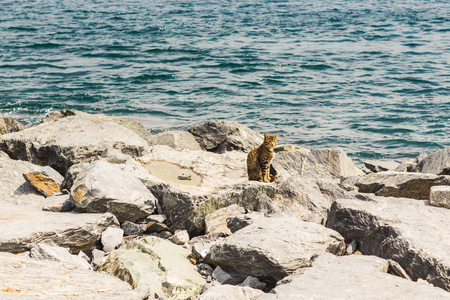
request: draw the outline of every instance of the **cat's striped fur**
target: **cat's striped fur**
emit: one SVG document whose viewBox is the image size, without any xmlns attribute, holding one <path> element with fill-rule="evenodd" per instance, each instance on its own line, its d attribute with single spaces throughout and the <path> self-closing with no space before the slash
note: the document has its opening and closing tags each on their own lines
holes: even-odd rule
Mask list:
<svg viewBox="0 0 450 300">
<path fill-rule="evenodd" d="M 264 133 L 264 140 L 261 146 L 257 148 L 250 151 L 247 157 L 247 164 L 248 178 L 249 180 L 269 182 L 273 182 L 276 178 L 272 175 L 270 175 L 270 165 L 272 160 L 274 156 L 274 149 L 277 144 L 277 139 L 278 135 L 270 136 Z"/>
</svg>

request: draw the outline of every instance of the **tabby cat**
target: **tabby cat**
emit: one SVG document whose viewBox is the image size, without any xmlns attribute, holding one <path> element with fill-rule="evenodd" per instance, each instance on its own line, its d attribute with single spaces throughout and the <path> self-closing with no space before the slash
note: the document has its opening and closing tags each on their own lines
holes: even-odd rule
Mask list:
<svg viewBox="0 0 450 300">
<path fill-rule="evenodd" d="M 276 178 L 270 174 L 270 165 L 272 160 L 274 156 L 274 149 L 277 144 L 277 139 L 278 135 L 270 136 L 264 133 L 264 140 L 261 146 L 257 148 L 250 151 L 247 157 L 247 163 L 248 179 L 250 180 L 268 182 L 273 182 Z"/>
</svg>

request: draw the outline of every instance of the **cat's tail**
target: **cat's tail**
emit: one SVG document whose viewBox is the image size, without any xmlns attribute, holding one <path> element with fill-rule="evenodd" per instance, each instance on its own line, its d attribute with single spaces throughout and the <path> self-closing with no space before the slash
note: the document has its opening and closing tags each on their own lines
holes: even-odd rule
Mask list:
<svg viewBox="0 0 450 300">
<path fill-rule="evenodd" d="M 270 182 L 274 182 L 275 180 L 275 176 L 272 174 L 269 175 L 269 180 Z"/>
</svg>

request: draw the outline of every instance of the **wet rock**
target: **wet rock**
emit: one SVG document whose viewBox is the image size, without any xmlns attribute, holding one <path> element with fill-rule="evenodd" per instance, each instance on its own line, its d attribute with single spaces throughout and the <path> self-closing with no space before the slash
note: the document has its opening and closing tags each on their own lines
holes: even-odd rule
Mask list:
<svg viewBox="0 0 450 300">
<path fill-rule="evenodd" d="M 199 300 L 254 300 L 265 293 L 260 290 L 251 288 L 252 287 L 245 287 L 229 285 L 214 285 L 210 287 L 198 297 Z"/>
<path fill-rule="evenodd" d="M 105 263 L 101 264 L 98 270 L 107 272 L 112 274 L 131 284 L 134 288 L 145 285 L 149 287 L 151 293 L 161 293 L 172 299 L 186 299 L 200 293 L 202 287 L 206 282 L 196 270 L 195 266 L 188 259 L 189 251 L 166 240 L 155 237 L 147 237 L 142 239 L 130 241 L 111 253 Z"/>
<path fill-rule="evenodd" d="M 414 281 L 421 277 L 434 285 L 450 291 L 450 256 L 448 252 L 450 240 L 446 237 L 450 236 L 450 210 L 430 206 L 428 201 L 420 201 L 404 198 L 372 197 L 372 201 L 364 201 L 348 199 L 340 199 L 333 203 L 329 216 L 327 226 L 341 233 L 347 241 L 357 240 L 360 251 L 364 254 L 374 255 L 395 261 L 401 265 Z"/>
<path fill-rule="evenodd" d="M 159 133 L 149 138 L 149 145 L 166 145 L 176 149 L 185 149 L 198 150 L 202 150 L 199 144 L 193 135 L 189 132 L 185 131 L 172 130 L 168 130 Z"/>
<path fill-rule="evenodd" d="M 357 184 L 360 193 L 373 193 L 378 196 L 391 197 L 403 197 L 417 199 L 429 199 L 430 195 L 430 187 L 437 185 L 450 185 L 450 176 L 440 176 L 432 174 L 410 173 L 396 172 L 390 171 L 388 172 L 373 173 L 361 178 L 360 178 Z"/>
<path fill-rule="evenodd" d="M 178 245 L 185 245 L 188 243 L 189 239 L 189 235 L 187 231 L 185 230 L 176 230 L 172 237 L 169 238 L 170 241 Z"/>
<path fill-rule="evenodd" d="M 434 206 L 447 208 L 450 209 L 450 186 L 432 186 L 430 192 L 430 204 Z"/>
<path fill-rule="evenodd" d="M 344 151 L 337 149 L 316 149 L 318 150 L 304 151 L 286 151 L 277 153 L 272 161 L 272 165 L 277 173 L 277 179 L 282 181 L 294 176 L 303 176 L 317 178 L 334 178 L 356 176 L 362 176 L 363 172 L 355 166 L 351 159 L 347 155 Z"/>
<path fill-rule="evenodd" d="M 124 231 L 120 228 L 115 228 L 112 227 L 108 228 L 102 233 L 101 238 L 101 242 L 103 246 L 103 250 L 107 253 L 109 253 L 122 243 L 123 239 Z"/>
<path fill-rule="evenodd" d="M 67 212 L 72 210 L 74 206 L 71 200 L 70 199 L 70 195 L 68 194 L 64 194 L 60 195 L 53 195 L 45 199 L 42 204 L 42 210 L 46 211 L 59 212 Z"/>
<path fill-rule="evenodd" d="M 292 217 L 274 217 L 261 219 L 237 231 L 211 247 L 211 252 L 206 258 L 206 262 L 220 267 L 239 281 L 243 281 L 248 276 L 254 276 L 264 282 L 272 284 L 288 275 L 297 269 L 308 265 L 313 257 L 321 253 L 328 252 L 340 255 L 345 252 L 345 243 L 339 233 L 314 223 L 301 221 Z"/>
<path fill-rule="evenodd" d="M 96 247 L 99 242 L 102 232 L 107 228 L 111 226 L 118 226 L 117 218 L 110 214 L 90 214 L 62 213 L 47 212 L 36 208 L 26 207 L 22 207 L 7 203 L 0 203 L 0 223 L 0 251 L 18 253 L 30 250 L 36 243 L 43 243 L 57 245 L 65 248 L 69 248 L 72 253 L 78 253 L 80 250 L 89 253 Z"/>
<path fill-rule="evenodd" d="M 233 233 L 239 230 L 260 220 L 264 218 L 264 215 L 263 215 L 259 213 L 247 213 L 249 214 L 233 215 L 228 217 L 226 223 L 227 221 L 227 226 L 230 230 Z"/>
<path fill-rule="evenodd" d="M 216 280 L 218 282 L 222 284 L 229 284 L 233 285 L 237 284 L 237 283 L 236 279 L 231 276 L 231 275 L 224 271 L 222 269 L 220 266 L 217 266 L 214 270 L 212 274 L 212 278 Z"/>
<path fill-rule="evenodd" d="M 121 224 L 121 228 L 123 229 L 124 233 L 124 235 L 129 236 L 138 235 L 142 235 L 147 229 L 147 225 L 145 224 L 138 224 L 128 221 L 126 221 Z"/>
<path fill-rule="evenodd" d="M 114 122 L 92 115 L 87 114 L 78 116 L 70 116 L 60 119 L 55 119 L 21 131 L 0 136 L 0 149 L 8 153 L 11 158 L 29 161 L 39 165 L 49 165 L 62 174 L 64 174 L 70 166 L 82 162 L 91 161 L 97 159 L 109 148 L 114 148 L 119 150 L 123 153 L 136 157 L 143 155 L 148 142 L 131 130 Z"/>
<path fill-rule="evenodd" d="M 450 299 L 448 293 L 440 289 L 406 280 L 386 273 L 388 264 L 384 259 L 372 256 L 366 256 L 354 255 L 337 257 L 337 256 L 326 254 L 320 256 L 313 262 L 311 267 L 300 269 L 289 277 L 282 280 L 273 291 L 258 298 L 258 300 L 281 299 L 350 299 L 354 298 L 363 299 Z"/>
<path fill-rule="evenodd" d="M 49 166 L 45 166 L 38 170 L 23 174 L 24 178 L 34 187 L 35 187 L 38 192 L 42 193 L 45 197 L 49 197 L 53 194 L 61 192 L 61 185 L 64 179 L 64 177 L 55 170 Z"/>
<path fill-rule="evenodd" d="M 414 170 L 415 172 L 428 173 L 440 175 L 450 175 L 450 147 L 446 148 L 438 151 L 422 159 L 417 165 Z"/>
<path fill-rule="evenodd" d="M 103 161 L 96 161 L 91 164 L 79 174 L 71 189 L 71 199 L 75 206 L 84 209 L 88 212 L 110 212 L 116 216 L 120 222 L 129 221 L 133 222 L 137 220 L 152 214 L 155 209 L 157 200 L 141 181 L 123 171 L 117 166 Z"/>
<path fill-rule="evenodd" d="M 205 225 L 206 233 L 223 233 L 230 236 L 231 232 L 227 225 L 227 218 L 232 215 L 236 215 L 245 213 L 245 209 L 237 204 L 235 204 L 219 209 L 209 214 L 205 218 Z"/>
<path fill-rule="evenodd" d="M 364 162 L 365 167 L 369 169 L 370 171 L 375 172 L 394 171 L 398 168 L 400 164 L 396 162 L 392 161 L 373 160 L 369 160 Z"/>
<path fill-rule="evenodd" d="M 43 195 L 37 192 L 34 187 L 29 184 L 24 178 L 22 174 L 31 172 L 41 167 L 28 162 L 12 160 L 12 159 L 0 157 L 0 203 L 11 203 L 19 205 L 26 205 L 41 208 L 42 204 L 45 199 Z"/>
<path fill-rule="evenodd" d="M 201 147 L 205 150 L 217 153 L 222 153 L 233 150 L 248 152 L 260 146 L 263 140 L 262 135 L 254 131 L 242 124 L 233 121 L 219 120 L 214 120 L 192 126 L 187 130 L 194 135 Z"/>
<path fill-rule="evenodd" d="M 76 255 L 72 255 L 67 249 L 60 247 L 48 245 L 46 244 L 38 243 L 31 249 L 30 253 L 30 257 L 40 260 L 53 260 L 76 265 L 85 269 L 91 269 L 90 264 L 84 259 Z"/>
<path fill-rule="evenodd" d="M 70 264 L 55 261 L 43 260 L 38 260 L 22 256 L 0 252 L 0 299 L 95 299 L 120 300 L 124 299 L 137 300 L 143 299 L 140 295 L 133 291 L 130 285 L 108 274 L 100 273 L 92 271 Z"/>
</svg>

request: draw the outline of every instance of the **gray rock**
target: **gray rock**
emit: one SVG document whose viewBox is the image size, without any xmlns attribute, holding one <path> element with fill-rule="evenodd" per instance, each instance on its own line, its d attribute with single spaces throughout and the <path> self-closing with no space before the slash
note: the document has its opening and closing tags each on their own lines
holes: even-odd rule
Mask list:
<svg viewBox="0 0 450 300">
<path fill-rule="evenodd" d="M 392 161 L 373 160 L 369 160 L 364 162 L 365 167 L 369 169 L 370 171 L 375 172 L 394 171 L 398 168 L 400 164 L 396 162 Z"/>
<path fill-rule="evenodd" d="M 100 264 L 105 261 L 107 257 L 107 253 L 103 251 L 98 249 L 94 249 L 92 252 L 92 259 L 91 261 L 94 266 L 96 266 Z"/>
<path fill-rule="evenodd" d="M 232 215 L 236 215 L 245 213 L 245 209 L 237 204 L 235 204 L 219 209 L 209 214 L 205 218 L 205 225 L 206 233 L 223 233 L 230 236 L 231 232 L 227 225 L 227 218 Z"/>
<path fill-rule="evenodd" d="M 172 237 L 169 238 L 170 241 L 178 245 L 185 245 L 188 243 L 189 239 L 189 235 L 187 231 L 185 230 L 176 230 Z"/>
<path fill-rule="evenodd" d="M 187 130 L 193 134 L 200 145 L 204 150 L 220 153 L 233 150 L 248 152 L 260 146 L 263 140 L 262 135 L 254 131 L 242 124 L 232 121 L 218 120 L 214 120 L 192 126 Z"/>
<path fill-rule="evenodd" d="M 10 133 L 19 131 L 24 129 L 25 127 L 24 125 L 19 122 L 14 120 L 14 119 L 6 117 L 3 117 L 0 113 L 0 135 Z"/>
<path fill-rule="evenodd" d="M 110 214 L 86 214 L 46 212 L 36 208 L 22 207 L 6 203 L 0 203 L 0 220 L 8 220 L 5 222 L 0 222 L 0 251 L 18 253 L 30 250 L 35 245 L 38 243 L 52 244 L 66 248 L 70 248 L 71 253 L 78 253 L 80 250 L 89 253 L 96 247 L 100 240 L 100 236 L 105 229 L 111 226 L 118 226 L 117 218 Z"/>
<path fill-rule="evenodd" d="M 45 199 L 42 204 L 42 210 L 46 211 L 59 212 L 67 212 L 71 210 L 74 206 L 71 200 L 70 199 L 70 195 L 68 194 L 64 194 L 60 195 L 53 195 Z"/>
<path fill-rule="evenodd" d="M 266 283 L 262 282 L 257 278 L 252 276 L 247 276 L 247 277 L 243 282 L 238 285 L 241 286 L 245 286 L 253 288 L 262 290 L 266 288 Z"/>
<path fill-rule="evenodd" d="M 245 287 L 229 285 L 214 285 L 209 287 L 206 291 L 199 296 L 198 300 L 254 300 L 265 293 L 260 290 L 251 288 L 252 287 Z"/>
<path fill-rule="evenodd" d="M 257 300 L 282 299 L 384 299 L 450 299 L 449 293 L 434 287 L 409 281 L 386 273 L 388 264 L 384 259 L 372 256 L 353 255 L 337 257 L 333 255 L 326 254 L 320 256 L 313 262 L 311 267 L 300 269 L 292 275 L 280 282 L 272 292 L 261 296 Z"/>
<path fill-rule="evenodd" d="M 103 250 L 107 253 L 109 253 L 112 251 L 123 242 L 123 238 L 124 232 L 121 228 L 115 228 L 111 227 L 109 228 L 108 228 L 102 233 L 101 238 L 101 242 L 103 246 Z"/>
<path fill-rule="evenodd" d="M 8 153 L 11 158 L 29 161 L 39 165 L 49 165 L 62 174 L 66 172 L 69 167 L 77 163 L 95 160 L 110 148 L 115 148 L 126 154 L 136 157 L 143 155 L 148 142 L 131 130 L 123 126 L 111 121 L 91 115 L 86 116 L 82 116 L 71 116 L 42 123 L 36 126 L 21 131 L 0 136 L 0 149 Z"/>
<path fill-rule="evenodd" d="M 150 222 L 146 224 L 147 228 L 145 233 L 158 233 L 164 231 L 169 231 L 169 230 L 168 226 L 163 223 L 161 223 L 150 221 Z"/>
<path fill-rule="evenodd" d="M 447 208 L 450 209 L 450 186 L 432 186 L 430 192 L 430 204 L 434 206 Z"/>
<path fill-rule="evenodd" d="M 301 221 L 292 217 L 262 218 L 252 224 L 245 227 L 211 247 L 211 252 L 206 258 L 206 262 L 220 267 L 239 281 L 243 281 L 248 276 L 253 276 L 267 283 L 273 283 L 283 278 L 297 269 L 308 265 L 313 257 L 321 253 L 328 252 L 340 255 L 345 252 L 345 243 L 339 233 L 314 223 Z"/>
<path fill-rule="evenodd" d="M 150 222 L 163 223 L 167 218 L 165 215 L 161 214 L 153 214 L 137 221 L 140 223 L 146 224 Z"/>
<path fill-rule="evenodd" d="M 362 178 L 360 178 L 357 184 L 360 193 L 373 193 L 378 196 L 393 197 L 403 197 L 417 199 L 429 199 L 431 187 L 437 185 L 450 185 L 450 176 L 440 176 L 432 174 L 408 173 L 390 171 L 388 172 L 372 173 Z"/>
<path fill-rule="evenodd" d="M 105 262 L 99 266 L 98 270 L 110 273 L 129 283 L 134 287 L 139 287 L 143 285 L 148 286 L 151 293 L 160 293 L 171 299 L 186 299 L 200 293 L 202 287 L 206 282 L 197 271 L 195 267 L 188 259 L 189 251 L 168 241 L 155 237 L 147 237 L 139 240 L 133 240 L 123 245 L 118 249 L 113 251 Z"/>
<path fill-rule="evenodd" d="M 222 284 L 229 284 L 233 285 L 237 284 L 237 283 L 236 279 L 226 272 L 219 266 L 217 266 L 214 270 L 212 274 L 212 278 L 216 280 L 218 282 Z"/>
<path fill-rule="evenodd" d="M 133 222 L 137 220 L 152 214 L 155 209 L 157 200 L 142 182 L 124 171 L 117 166 L 103 161 L 97 161 L 92 163 L 89 167 L 81 171 L 73 185 L 71 191 L 71 199 L 75 206 L 85 209 L 88 212 L 111 212 L 118 218 L 119 222 L 129 221 Z"/>
<path fill-rule="evenodd" d="M 126 221 L 121 224 L 121 228 L 123 229 L 124 233 L 124 235 L 129 236 L 138 235 L 142 235 L 147 229 L 147 225 L 145 224 L 138 224 L 128 221 Z"/>
<path fill-rule="evenodd" d="M 346 252 L 348 256 L 349 255 L 350 255 L 356 252 L 357 248 L 357 244 L 356 240 L 354 240 L 349 244 L 348 244 Z"/>
<path fill-rule="evenodd" d="M 38 260 L 8 253 L 0 252 L 0 280 L 1 284 L 0 293 L 0 299 L 105 299 L 109 300 L 115 299 L 120 300 L 124 299 L 137 300 L 143 299 L 140 295 L 133 291 L 130 285 L 108 274 L 95 272 L 70 264 L 55 261 L 45 260 Z"/>
<path fill-rule="evenodd" d="M 373 201 L 366 201 L 342 199 L 338 200 L 332 205 L 329 216 L 327 226 L 341 233 L 348 241 L 357 240 L 361 253 L 373 255 L 397 261 L 414 280 L 420 278 L 425 279 L 434 285 L 450 291 L 450 255 L 448 251 L 450 247 L 450 210 L 430 206 L 428 201 L 420 201 L 404 198 L 395 198 L 373 197 Z"/>
<path fill-rule="evenodd" d="M 172 130 L 168 130 L 159 133 L 149 138 L 149 145 L 166 145 L 176 149 L 185 149 L 198 150 L 202 150 L 199 144 L 193 135 L 189 132 L 185 131 Z"/>
<path fill-rule="evenodd" d="M 254 223 L 259 220 L 263 219 L 265 217 L 261 213 L 257 213 L 252 213 L 237 215 L 233 215 L 227 218 L 227 226 L 230 230 L 233 233 L 241 229 Z"/>
<path fill-rule="evenodd" d="M 428 173 L 440 175 L 450 175 L 450 147 L 446 148 L 438 151 L 424 158 L 419 162 L 414 170 L 416 172 Z"/>
<path fill-rule="evenodd" d="M 49 245 L 41 243 L 37 243 L 31 250 L 30 253 L 30 257 L 40 260 L 52 260 L 67 263 L 73 264 L 85 269 L 91 269 L 91 265 L 84 259 L 76 255 L 73 255 L 65 248 L 54 246 Z"/>
</svg>

